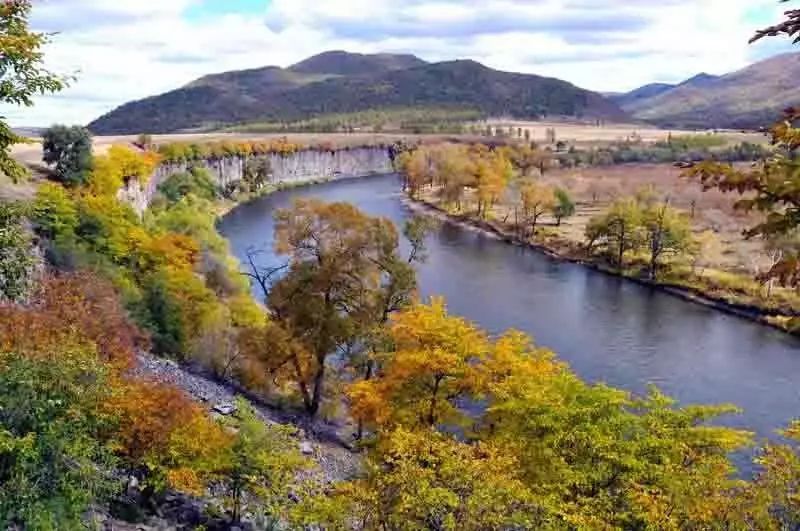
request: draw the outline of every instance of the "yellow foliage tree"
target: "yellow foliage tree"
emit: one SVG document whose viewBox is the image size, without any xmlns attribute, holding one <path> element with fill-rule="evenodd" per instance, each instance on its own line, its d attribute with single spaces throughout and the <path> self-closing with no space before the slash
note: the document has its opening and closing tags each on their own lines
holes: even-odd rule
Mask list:
<svg viewBox="0 0 800 531">
<path fill-rule="evenodd" d="M 369 455 L 364 478 L 338 485 L 332 495 L 302 506 L 302 523 L 321 525 L 326 529 L 350 529 L 348 522 L 359 521 L 359 529 L 370 530 L 400 529 L 409 530 L 461 530 L 476 531 L 514 529 L 543 529 L 546 524 L 535 495 L 516 475 L 517 465 L 513 456 L 504 454 L 491 444 L 466 444 L 433 430 L 412 431 L 401 428 L 386 435 Z"/>
<path fill-rule="evenodd" d="M 118 145 L 112 145 L 105 155 L 95 157 L 93 163 L 93 169 L 89 179 L 89 188 L 92 193 L 99 195 L 115 195 L 120 188 L 131 180 L 137 180 L 142 186 L 146 183 L 160 162 L 161 158 L 157 153 L 148 151 L 139 152 L 126 146 Z"/>
<path fill-rule="evenodd" d="M 436 299 L 429 305 L 418 304 L 397 315 L 391 326 L 390 335 L 395 348 L 385 369 L 379 378 L 360 382 L 351 386 L 348 393 L 352 404 L 352 414 L 369 425 L 376 426 L 399 424 L 410 426 L 435 426 L 441 423 L 456 424 L 464 420 L 464 413 L 457 405 L 458 399 L 468 396 L 477 388 L 480 373 L 478 364 L 489 352 L 489 344 L 485 334 L 463 319 L 448 315 L 442 300 Z"/>
</svg>

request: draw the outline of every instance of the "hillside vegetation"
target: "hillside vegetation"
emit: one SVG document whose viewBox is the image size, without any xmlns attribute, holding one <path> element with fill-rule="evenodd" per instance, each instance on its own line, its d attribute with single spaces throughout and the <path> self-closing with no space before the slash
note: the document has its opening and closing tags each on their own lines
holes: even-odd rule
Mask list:
<svg viewBox="0 0 800 531">
<path fill-rule="evenodd" d="M 625 118 L 625 113 L 613 103 L 596 93 L 585 90 L 558 79 L 497 71 L 473 61 L 457 61 L 429 64 L 412 56 L 383 54 L 371 56 L 335 52 L 313 57 L 286 69 L 276 67 L 230 72 L 204 77 L 181 88 L 143 100 L 128 103 L 92 122 L 89 127 L 96 134 L 164 133 L 197 129 L 212 129 L 227 125 L 251 122 L 292 122 L 330 114 L 410 107 L 428 107 L 477 111 L 484 114 L 531 118 L 558 116 L 617 120 Z"/>
</svg>

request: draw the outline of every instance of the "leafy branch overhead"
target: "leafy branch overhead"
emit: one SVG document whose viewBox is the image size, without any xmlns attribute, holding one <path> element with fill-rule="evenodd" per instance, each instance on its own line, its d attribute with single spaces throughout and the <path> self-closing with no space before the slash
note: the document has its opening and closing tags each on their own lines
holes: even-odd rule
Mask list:
<svg viewBox="0 0 800 531">
<path fill-rule="evenodd" d="M 781 119 L 767 131 L 773 148 L 773 153 L 754 164 L 748 170 L 714 161 L 709 161 L 689 166 L 685 174 L 690 177 L 699 179 L 705 188 L 738 193 L 741 197 L 736 203 L 737 208 L 746 212 L 759 212 L 764 214 L 764 220 L 744 232 L 750 238 L 758 236 L 767 239 L 792 233 L 800 227 L 800 127 L 800 108 L 788 108 Z M 795 286 L 800 284 L 800 254 L 789 253 L 764 276 L 765 280 L 776 278 L 786 284 Z M 784 22 L 757 32 L 751 42 L 770 36 L 784 35 L 795 38 L 794 43 L 800 42 L 800 9 L 786 11 Z"/>
<path fill-rule="evenodd" d="M 788 10 L 785 14 L 786 20 L 776 25 L 758 31 L 754 37 L 749 41 L 753 43 L 765 37 L 772 37 L 781 35 L 785 35 L 789 37 L 794 37 L 794 43 L 800 43 L 800 9 Z M 780 0 L 787 3 L 790 0 Z"/>
<path fill-rule="evenodd" d="M 9 0 L 0 4 L 0 103 L 7 103 L 15 105 L 33 106 L 33 96 L 59 92 L 67 86 L 68 79 L 50 72 L 42 66 L 44 56 L 42 49 L 49 41 L 49 34 L 30 31 L 28 20 L 32 6 L 31 0 Z M 0 171 L 16 181 L 27 175 L 27 170 L 10 156 L 9 149 L 14 144 L 24 142 L 25 139 L 14 133 L 2 117 L 0 117 Z"/>
</svg>

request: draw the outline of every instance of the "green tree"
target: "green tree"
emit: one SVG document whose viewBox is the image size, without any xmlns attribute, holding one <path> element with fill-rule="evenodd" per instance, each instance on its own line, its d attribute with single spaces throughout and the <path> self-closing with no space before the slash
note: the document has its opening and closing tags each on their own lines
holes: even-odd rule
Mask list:
<svg viewBox="0 0 800 531">
<path fill-rule="evenodd" d="M 217 196 L 217 188 L 209 172 L 203 168 L 192 168 L 188 171 L 173 174 L 157 187 L 159 191 L 167 200 L 171 204 L 177 203 L 182 197 L 192 194 L 200 198 L 208 200 L 214 200 Z"/>
<path fill-rule="evenodd" d="M 437 226 L 436 222 L 433 218 L 422 215 L 416 215 L 407 220 L 403 228 L 403 233 L 411 247 L 408 259 L 408 263 L 419 262 L 424 262 L 427 258 L 427 251 L 426 240 Z"/>
<path fill-rule="evenodd" d="M 576 206 L 573 200 L 569 194 L 565 189 L 559 188 L 555 192 L 555 197 L 556 203 L 553 209 L 553 216 L 555 217 L 557 226 L 560 226 L 563 219 L 571 217 L 575 214 Z"/>
<path fill-rule="evenodd" d="M 23 225 L 23 211 L 19 205 L 0 202 L 0 301 L 6 300 L 17 301 L 22 299 L 30 290 L 34 263 L 32 238 L 30 232 Z"/>
<path fill-rule="evenodd" d="M 243 509 L 243 500 L 246 498 L 258 502 L 246 508 L 250 513 L 261 513 L 274 526 L 284 517 L 291 491 L 296 482 L 297 473 L 307 464 L 298 450 L 293 428 L 279 425 L 269 425 L 259 418 L 252 406 L 242 399 L 238 399 L 236 419 L 230 423 L 235 430 L 235 436 L 219 474 L 227 489 L 231 517 L 234 524 L 240 523 Z"/>
<path fill-rule="evenodd" d="M 42 66 L 44 56 L 42 49 L 49 39 L 47 34 L 30 31 L 28 20 L 32 6 L 31 0 L 9 0 L 0 4 L 0 102 L 16 105 L 32 106 L 34 95 L 58 92 L 66 86 L 66 79 L 50 72 Z M 24 142 L 23 138 L 13 132 L 7 123 L 0 119 L 0 171 L 16 181 L 27 175 L 27 170 L 10 156 L 10 148 L 13 144 Z"/>
<path fill-rule="evenodd" d="M 92 140 L 89 131 L 81 126 L 74 126 L 54 125 L 43 134 L 43 161 L 54 167 L 54 173 L 59 181 L 69 186 L 79 186 L 86 183 L 92 168 Z"/>
<path fill-rule="evenodd" d="M 587 228 L 587 236 L 589 236 L 589 228 L 591 228 L 591 239 L 593 243 L 599 242 L 603 243 L 608 251 L 614 258 L 616 266 L 621 270 L 624 265 L 624 257 L 626 252 L 639 249 L 643 243 L 642 226 L 643 213 L 641 207 L 637 201 L 631 198 L 615 201 L 604 215 L 591 219 Z"/>
<path fill-rule="evenodd" d="M 53 183 L 45 183 L 40 186 L 34 199 L 31 218 L 38 233 L 47 238 L 53 240 L 65 238 L 72 238 L 79 221 L 77 206 L 74 200 L 63 186 Z"/>
</svg>

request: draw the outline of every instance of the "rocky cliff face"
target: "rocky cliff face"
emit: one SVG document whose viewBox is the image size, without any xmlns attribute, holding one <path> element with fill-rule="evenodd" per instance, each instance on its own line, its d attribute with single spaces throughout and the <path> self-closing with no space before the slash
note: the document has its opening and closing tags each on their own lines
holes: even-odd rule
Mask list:
<svg viewBox="0 0 800 531">
<path fill-rule="evenodd" d="M 299 151 L 288 155 L 275 154 L 267 155 L 272 169 L 271 184 L 296 183 L 389 173 L 394 172 L 390 148 L 370 147 L 325 151 L 313 149 Z M 185 171 L 194 166 L 206 167 L 222 189 L 242 180 L 247 159 L 239 156 L 193 162 L 173 163 L 162 163 L 143 188 L 137 181 L 130 182 L 119 191 L 118 197 L 130 203 L 137 212 L 143 212 L 157 192 L 158 186 L 174 173 Z"/>
</svg>

